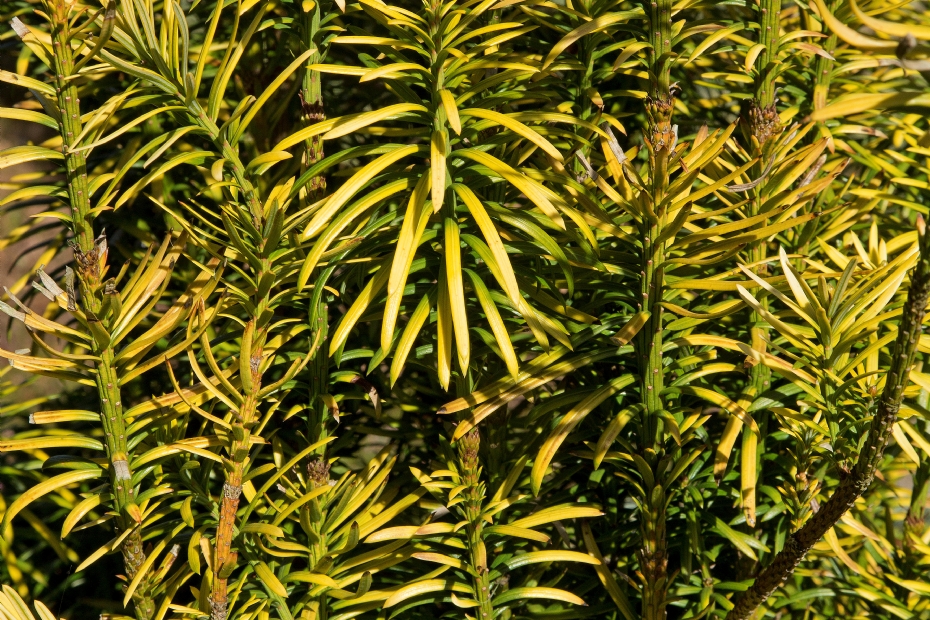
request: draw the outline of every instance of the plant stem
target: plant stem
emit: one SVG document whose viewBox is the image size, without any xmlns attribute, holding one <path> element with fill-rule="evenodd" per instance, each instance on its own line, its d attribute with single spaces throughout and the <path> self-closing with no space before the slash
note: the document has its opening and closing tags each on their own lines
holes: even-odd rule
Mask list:
<svg viewBox="0 0 930 620">
<path fill-rule="evenodd" d="M 751 617 L 755 611 L 791 574 L 810 549 L 852 507 L 855 502 L 869 487 L 874 477 L 875 471 L 882 458 L 884 448 L 895 422 L 909 379 L 909 373 L 914 360 L 930 293 L 930 237 L 926 233 L 924 221 L 918 220 L 920 254 L 917 264 L 911 273 L 909 290 L 891 357 L 891 365 L 885 379 L 885 387 L 870 425 L 867 438 L 854 468 L 841 481 L 833 495 L 801 529 L 789 537 L 784 548 L 756 578 L 753 584 L 738 600 L 727 616 L 727 620 L 743 620 Z"/>
<path fill-rule="evenodd" d="M 230 169 L 236 187 L 240 190 L 251 215 L 253 226 L 258 230 L 262 229 L 261 221 L 263 217 L 263 211 L 260 199 L 257 191 L 247 176 L 245 168 L 240 159 L 236 148 L 228 142 L 226 138 L 220 135 L 220 129 L 195 98 L 188 103 L 179 91 L 175 96 L 181 104 L 187 106 L 191 121 L 205 131 L 226 162 L 223 167 Z"/>
<path fill-rule="evenodd" d="M 78 145 L 77 140 L 81 133 L 82 127 L 77 84 L 74 73 L 73 51 L 70 44 L 69 12 L 68 7 L 64 2 L 57 2 L 50 7 L 52 11 L 53 70 L 55 74 L 56 97 L 60 114 L 59 128 L 63 142 L 62 147 L 66 169 L 68 198 L 71 209 L 71 222 L 75 241 L 82 252 L 90 252 L 94 246 L 94 240 L 85 155 L 85 151 L 71 152 Z"/>
<path fill-rule="evenodd" d="M 667 208 L 664 204 L 669 183 L 668 163 L 677 141 L 677 127 L 671 124 L 674 101 L 670 89 L 671 24 L 672 0 L 655 0 L 647 5 L 647 13 L 650 17 L 648 37 L 651 48 L 648 60 L 651 69 L 652 93 L 646 100 L 647 127 L 645 136 L 649 154 L 651 185 L 649 195 L 644 196 L 645 216 L 640 225 L 642 250 L 641 289 L 643 310 L 650 312 L 650 317 L 637 336 L 636 345 L 642 377 L 641 393 L 645 410 L 642 444 L 644 457 L 652 470 L 654 480 L 661 480 L 660 468 L 663 463 L 665 431 L 661 416 L 663 412 L 664 367 L 662 355 L 663 337 L 663 309 L 661 304 L 664 288 L 664 265 L 667 240 L 660 238 L 667 224 Z M 640 551 L 641 572 L 643 576 L 642 613 L 643 620 L 663 620 L 666 616 L 666 595 L 668 588 L 665 489 L 658 482 L 651 488 L 647 488 L 641 518 L 642 547 Z"/>
<path fill-rule="evenodd" d="M 335 268 L 329 266 L 317 279 L 309 305 L 309 323 L 315 327 L 316 337 L 320 345 L 308 368 L 309 439 L 313 444 L 328 437 L 330 432 L 327 423 L 332 415 L 323 399 L 329 388 L 329 358 L 326 345 L 329 324 L 327 304 L 323 301 L 324 285 Z M 327 537 L 324 528 L 323 500 L 316 498 L 300 510 L 302 523 L 310 542 L 311 555 L 307 559 L 312 570 L 328 552 Z M 300 92 L 302 124 L 308 126 L 324 121 L 326 117 L 324 107 L 320 72 L 304 70 Z M 323 61 L 318 38 L 323 11 L 318 0 L 310 11 L 301 10 L 299 19 L 303 48 L 317 50 L 307 59 L 307 66 Z M 312 490 L 329 484 L 329 463 L 324 445 L 311 455 L 307 463 L 309 484 Z M 323 136 L 315 136 L 305 140 L 301 172 L 305 171 L 324 158 Z M 322 198 L 326 190 L 326 177 L 322 175 L 312 178 L 300 192 L 302 203 L 311 203 Z M 315 619 L 326 620 L 329 616 L 328 597 L 324 592 L 315 601 Z"/>
<path fill-rule="evenodd" d="M 333 271 L 333 267 L 328 267 L 317 281 L 310 303 L 310 324 L 316 328 L 316 353 L 308 365 L 309 369 L 308 385 L 310 414 L 308 418 L 310 442 L 315 443 L 329 437 L 330 431 L 327 425 L 331 414 L 322 397 L 328 393 L 329 369 L 329 358 L 325 344 L 328 333 L 328 306 L 322 301 L 323 285 Z M 323 502 L 321 498 L 314 498 L 302 510 L 301 518 L 303 526 L 310 540 L 311 555 L 308 559 L 310 567 L 313 570 L 328 552 L 327 535 L 324 530 L 325 516 L 323 512 Z M 329 484 L 329 474 L 330 466 L 325 446 L 321 446 L 310 458 L 307 465 L 309 482 L 311 491 Z M 326 620 L 329 616 L 328 595 L 324 593 L 317 597 L 316 620 Z"/>
<path fill-rule="evenodd" d="M 660 464 L 664 451 L 665 428 L 661 416 L 663 412 L 664 367 L 662 354 L 663 338 L 663 309 L 661 305 L 664 287 L 663 266 L 667 241 L 660 238 L 667 224 L 668 215 L 664 206 L 668 185 L 668 161 L 676 140 L 676 130 L 671 124 L 673 101 L 668 97 L 661 99 L 647 99 L 646 110 L 648 120 L 647 137 L 651 171 L 651 190 L 643 203 L 649 203 L 647 215 L 641 223 L 641 239 L 643 250 L 641 288 L 643 309 L 652 314 L 637 337 L 636 345 L 642 376 L 641 392 L 645 411 L 644 435 L 642 441 L 644 456 L 652 469 L 654 480 L 661 480 Z M 644 582 L 642 600 L 642 615 L 645 620 L 660 620 L 666 616 L 667 567 L 666 514 L 665 491 L 659 483 L 647 490 L 641 523 L 642 533 L 641 566 Z"/>
<path fill-rule="evenodd" d="M 128 509 L 135 508 L 132 474 L 129 462 L 124 419 L 118 380 L 114 360 L 113 348 L 108 348 L 94 351 L 100 358 L 97 368 L 97 385 L 110 465 L 111 485 L 119 518 L 120 531 L 133 530 L 122 545 L 122 552 L 128 579 L 133 580 L 146 559 L 142 544 L 141 533 Z M 154 585 L 148 577 L 133 593 L 134 608 L 137 620 L 147 620 L 155 615 L 155 605 L 149 589 Z"/>
<path fill-rule="evenodd" d="M 227 580 L 236 566 L 238 555 L 231 548 L 244 471 L 250 450 L 250 431 L 256 422 L 258 399 L 262 383 L 261 365 L 263 361 L 262 353 L 267 335 L 267 327 L 275 314 L 270 307 L 272 283 L 263 284 L 265 274 L 273 274 L 272 262 L 265 249 L 266 238 L 251 241 L 256 245 L 259 264 L 253 275 L 258 286 L 253 296 L 251 316 L 243 332 L 241 349 L 251 352 L 240 364 L 240 375 L 243 385 L 243 401 L 232 423 L 232 437 L 227 449 L 230 458 L 224 459 L 226 477 L 223 487 L 223 494 L 216 537 L 213 566 L 213 583 L 211 593 L 211 620 L 225 620 L 227 616 Z M 189 113 L 200 126 L 205 129 L 227 162 L 236 186 L 242 193 L 248 207 L 254 228 L 261 232 L 264 228 L 264 211 L 257 191 L 248 179 L 245 170 L 234 147 L 225 139 L 221 140 L 219 130 L 205 113 L 197 101 L 193 100 L 189 105 Z"/>
<path fill-rule="evenodd" d="M 462 484 L 467 488 L 463 491 L 465 498 L 466 525 L 471 564 L 474 570 L 473 583 L 478 604 L 477 613 L 477 620 L 491 620 L 494 616 L 491 600 L 487 553 L 482 534 L 484 521 L 481 515 L 486 486 L 481 480 L 481 468 L 479 462 L 480 434 L 478 429 L 474 428 L 459 441 L 460 459 L 462 470 Z"/>
<path fill-rule="evenodd" d="M 761 28 L 758 42 L 765 47 L 756 60 L 755 100 L 748 102 L 748 114 L 744 114 L 744 122 L 750 127 L 747 137 L 750 156 L 757 160 L 751 170 L 754 179 L 763 175 L 773 154 L 770 147 L 781 132 L 781 124 L 775 105 L 774 65 L 778 52 L 781 0 L 760 0 L 758 20 Z M 761 475 L 758 461 L 741 464 L 741 503 L 748 527 L 753 528 L 756 523 L 756 486 Z M 740 418 L 732 417 L 728 421 L 720 451 L 729 453 L 738 434 L 742 433 L 742 454 L 750 458 L 757 454 L 759 437 L 752 430 L 744 428 Z M 769 368 L 763 364 L 755 364 L 749 369 L 750 379 L 741 399 L 742 403 L 748 404 L 769 389 L 771 373 Z M 755 351 L 766 352 L 768 329 L 762 316 L 753 309 L 750 314 L 750 345 Z M 749 263 L 756 266 L 767 259 L 767 239 L 760 239 L 751 243 L 749 249 Z M 753 193 L 749 207 L 749 217 L 759 215 L 761 207 L 767 198 L 766 185 L 764 181 Z M 764 264 L 752 268 L 758 274 L 764 276 L 766 272 Z M 761 303 L 765 309 L 768 305 L 768 299 L 763 297 Z M 757 227 L 766 227 L 768 220 L 757 223 Z M 722 477 L 723 471 L 718 467 L 714 474 Z"/>
<path fill-rule="evenodd" d="M 81 287 L 80 306 L 89 321 L 99 322 L 98 318 L 102 313 L 102 295 L 107 294 L 102 278 L 105 272 L 107 255 L 105 240 L 98 246 L 94 240 L 93 223 L 84 150 L 75 152 L 82 127 L 77 84 L 69 23 L 70 6 L 62 1 L 50 5 L 53 49 L 53 67 L 60 121 L 59 125 L 66 171 L 66 184 L 71 212 L 71 226 L 74 237 L 73 247 L 78 265 L 77 272 Z M 121 393 L 114 352 L 109 336 L 99 336 L 98 332 L 107 333 L 102 326 L 98 331 L 90 333 L 93 339 L 92 352 L 99 360 L 96 364 L 96 383 L 109 463 L 110 481 L 120 533 L 132 530 L 121 545 L 128 580 L 134 579 L 146 559 L 142 544 L 141 532 L 135 519 L 141 516 L 135 502 Z M 138 620 L 147 620 L 155 615 L 155 605 L 151 594 L 152 578 L 146 578 L 133 593 L 134 611 Z M 113 19 L 112 13 L 108 11 L 106 19 Z"/>
<path fill-rule="evenodd" d="M 311 552 L 308 559 L 311 570 L 315 569 L 317 565 L 326 555 L 329 550 L 327 542 L 327 535 L 323 528 L 326 520 L 323 511 L 323 501 L 319 498 L 314 498 L 305 506 L 301 508 L 301 524 L 310 539 L 310 546 Z M 311 492 L 321 487 L 329 485 L 329 463 L 325 456 L 320 456 L 308 463 L 308 478 Z M 320 620 L 326 620 L 329 616 L 330 611 L 327 602 L 327 594 L 321 594 L 315 602 L 315 619 Z M 325 358 L 325 352 L 319 356 Z"/>
<path fill-rule="evenodd" d="M 775 103 L 775 63 L 778 53 L 778 46 L 782 0 L 760 0 L 759 18 L 760 32 L 760 43 L 765 47 L 756 60 L 756 68 L 757 72 L 755 94 L 760 107 L 767 108 Z"/>
<path fill-rule="evenodd" d="M 652 73 L 651 79 L 652 87 L 651 97 L 658 99 L 668 98 L 670 86 L 671 41 L 672 11 L 673 2 L 669 0 L 647 0 L 644 4 L 644 9 L 649 18 L 648 40 L 650 45 L 647 61 Z"/>
<path fill-rule="evenodd" d="M 321 346 L 309 366 L 308 393 L 311 414 L 308 419 L 311 442 L 315 443 L 328 437 L 327 421 L 329 412 L 322 398 L 328 391 L 329 360 L 325 346 Z M 321 72 L 305 70 L 302 79 L 300 96 L 302 107 L 302 125 L 308 126 L 321 122 L 326 118 L 323 103 Z M 301 11 L 299 19 L 303 48 L 316 50 L 307 60 L 308 65 L 319 63 L 323 58 L 317 40 L 319 34 L 322 11 L 320 2 L 316 2 L 309 12 Z M 332 266 L 323 272 L 317 280 L 309 306 L 309 323 L 317 328 L 316 336 L 324 345 L 328 335 L 328 309 L 323 299 L 323 286 L 333 271 Z M 315 136 L 304 141 L 304 152 L 301 168 L 302 173 L 323 159 L 324 155 L 322 136 Z M 321 198 L 326 190 L 326 176 L 316 176 L 301 191 L 302 201 L 309 203 Z M 319 448 L 315 458 L 322 459 L 325 455 L 325 448 Z"/>
<path fill-rule="evenodd" d="M 302 109 L 302 119 L 305 126 L 315 124 L 326 119 L 323 102 L 321 76 L 319 71 L 305 71 L 303 76 L 300 94 Z M 307 61 L 308 66 L 322 62 L 322 57 L 317 41 L 322 13 L 321 2 L 316 2 L 310 12 L 301 12 L 300 18 L 302 42 L 306 49 L 316 49 L 315 53 L 311 54 Z M 315 136 L 306 140 L 302 170 L 305 170 L 323 159 L 324 153 L 322 136 Z M 306 192 L 306 201 L 311 202 L 321 199 L 326 189 L 326 179 L 323 175 L 312 178 L 301 193 Z"/>
<path fill-rule="evenodd" d="M 256 322 L 253 318 L 247 325 L 242 337 L 244 350 L 251 351 L 248 361 L 248 381 L 243 381 L 244 399 L 232 423 L 232 440 L 228 450 L 231 458 L 224 459 L 226 478 L 224 482 L 219 521 L 217 529 L 213 566 L 213 584 L 211 594 L 211 616 L 213 620 L 224 620 L 227 616 L 227 581 L 236 565 L 238 554 L 231 550 L 237 511 L 242 489 L 244 466 L 249 453 L 250 431 L 255 421 L 262 377 L 260 368 L 266 331 L 255 327 Z"/>
</svg>

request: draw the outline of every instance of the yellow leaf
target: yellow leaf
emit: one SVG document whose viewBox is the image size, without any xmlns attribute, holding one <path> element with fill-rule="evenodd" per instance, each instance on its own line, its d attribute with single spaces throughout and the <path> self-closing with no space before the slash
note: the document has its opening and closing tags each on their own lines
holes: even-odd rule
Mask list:
<svg viewBox="0 0 930 620">
<path fill-rule="evenodd" d="M 472 283 L 472 287 L 490 325 L 503 358 L 511 376 L 516 377 L 519 372 L 519 362 L 508 332 L 499 311 L 488 290 L 477 274 L 470 270 L 466 270 Z"/>
<path fill-rule="evenodd" d="M 577 562 L 586 564 L 597 565 L 601 564 L 600 560 L 592 555 L 575 551 L 556 550 L 540 551 L 518 554 L 503 563 L 510 569 L 532 564 L 548 562 Z"/>
<path fill-rule="evenodd" d="M 592 518 L 601 516 L 604 514 L 600 509 L 589 506 L 561 505 L 544 509 L 530 516 L 515 521 L 510 524 L 511 527 L 524 528 L 530 528 L 560 520 L 566 520 L 580 518 Z"/>
<path fill-rule="evenodd" d="M 920 431 L 919 431 L 906 420 L 899 419 L 897 423 L 910 437 L 912 441 L 918 445 L 929 457 L 930 455 L 930 443 L 922 435 Z"/>
<path fill-rule="evenodd" d="M 556 600 L 571 603 L 577 605 L 586 605 L 583 599 L 569 592 L 560 589 L 545 587 L 519 587 L 507 590 L 493 599 L 492 606 L 496 607 L 505 603 L 517 600 L 538 599 Z"/>
<path fill-rule="evenodd" d="M 286 151 L 272 151 L 259 156 L 250 161 L 246 167 L 247 172 L 256 169 L 265 164 L 271 164 L 291 158 L 292 154 Z"/>
<path fill-rule="evenodd" d="M 454 217 L 445 217 L 444 222 L 444 238 L 443 253 L 446 275 L 447 294 L 449 299 L 459 365 L 463 375 L 467 372 L 469 364 L 470 350 L 467 313 L 462 278 L 461 253 L 459 230 L 458 223 Z"/>
<path fill-rule="evenodd" d="M 438 288 L 437 319 L 437 333 L 436 346 L 438 379 L 444 390 L 448 390 L 451 378 L 452 362 L 453 321 L 452 314 L 452 308 L 447 281 L 446 269 L 442 269 L 439 275 Z"/>
<path fill-rule="evenodd" d="M 348 115 L 327 121 L 333 127 L 323 135 L 323 140 L 331 140 L 341 137 L 378 122 L 395 119 L 412 112 L 427 112 L 426 108 L 420 104 L 403 103 L 387 106 L 370 112 Z M 287 140 L 288 146 L 298 143 L 293 141 L 297 134 Z M 301 137 L 298 142 L 311 136 Z M 280 149 L 280 143 L 275 149 Z"/>
<path fill-rule="evenodd" d="M 411 315 L 407 324 L 399 340 L 392 360 L 390 372 L 390 381 L 393 386 L 403 369 L 406 360 L 422 327 L 429 317 L 431 304 L 430 295 L 426 294 L 422 298 L 417 307 Z"/>
<path fill-rule="evenodd" d="M 314 243 L 310 252 L 302 265 L 298 281 L 301 286 L 305 285 L 314 269 L 330 246 L 349 225 L 357 218 L 390 197 L 411 187 L 413 182 L 409 179 L 400 179 L 386 184 L 365 196 L 337 215 L 321 235 Z"/>
<path fill-rule="evenodd" d="M 737 417 L 729 418 L 719 441 L 718 446 L 715 452 L 715 458 L 713 470 L 713 474 L 716 479 L 722 479 L 724 474 L 737 437 L 738 437 L 743 427 L 742 421 Z"/>
<path fill-rule="evenodd" d="M 866 577 L 871 578 L 867 570 L 853 560 L 845 551 L 840 544 L 837 536 L 836 527 L 832 527 L 824 534 L 824 538 L 837 557 L 852 570 L 858 574 Z"/>
<path fill-rule="evenodd" d="M 56 121 L 47 115 L 36 111 L 16 108 L 0 108 L 0 118 L 10 119 L 38 123 L 54 129 L 58 128 Z"/>
<path fill-rule="evenodd" d="M 635 617 L 628 599 L 617 583 L 609 567 L 605 561 L 597 545 L 589 524 L 587 521 L 582 521 L 582 532 L 585 545 L 591 555 L 599 561 L 595 568 L 599 578 L 613 600 L 615 604 L 626 620 L 634 620 Z"/>
<path fill-rule="evenodd" d="M 594 467 L 599 468 L 609 449 L 616 438 L 632 417 L 641 408 L 640 404 L 624 409 L 613 418 L 602 433 L 595 448 Z"/>
<path fill-rule="evenodd" d="M 587 22 L 571 31 L 556 44 L 546 57 L 543 63 L 543 69 L 547 68 L 562 52 L 570 47 L 574 43 L 586 35 L 602 30 L 616 23 L 623 22 L 643 17 L 643 9 L 636 9 L 630 11 L 607 13 Z"/>
<path fill-rule="evenodd" d="M 849 0 L 849 4 L 853 12 L 856 16 L 864 25 L 877 33 L 885 34 L 892 37 L 901 38 L 911 36 L 917 39 L 924 40 L 930 40 L 930 27 L 921 24 L 909 19 L 907 23 L 898 23 L 877 19 L 870 16 L 859 8 L 856 0 Z"/>
<path fill-rule="evenodd" d="M 34 161 L 63 159 L 63 154 L 59 151 L 54 150 L 38 146 L 20 146 L 13 147 L 0 151 L 0 169 L 5 169 L 17 165 Z"/>
<path fill-rule="evenodd" d="M 431 179 L 432 190 L 431 192 L 433 213 L 438 213 L 443 204 L 446 185 L 446 140 L 443 132 L 438 130 L 432 132 L 430 149 Z"/>
<path fill-rule="evenodd" d="M 886 93 L 860 93 L 841 95 L 824 107 L 813 112 L 810 118 L 815 121 L 822 121 L 855 114 L 869 110 L 877 110 L 905 106 L 923 107 L 930 106 L 930 96 L 921 91 L 910 91 L 908 92 Z"/>
<path fill-rule="evenodd" d="M 454 605 L 459 608 L 473 608 L 479 606 L 479 602 L 469 599 L 459 599 L 453 592 L 451 595 L 451 600 Z"/>
<path fill-rule="evenodd" d="M 554 199 L 564 207 L 568 208 L 558 196 L 548 191 L 540 184 L 492 155 L 476 149 L 460 149 L 456 151 L 456 155 L 470 159 L 481 165 L 485 166 L 502 177 L 516 188 L 525 194 L 529 200 L 542 210 L 551 221 L 564 230 L 566 226 L 564 220 L 550 199 Z"/>
<path fill-rule="evenodd" d="M 253 565 L 256 575 L 267 588 L 277 595 L 283 598 L 287 598 L 287 590 L 265 562 L 260 561 Z"/>
<path fill-rule="evenodd" d="M 889 579 L 895 583 L 908 589 L 918 594 L 925 595 L 930 595 L 930 584 L 922 581 L 901 579 L 889 574 L 885 574 Z"/>
<path fill-rule="evenodd" d="M 471 587 L 448 579 L 427 579 L 429 580 L 418 581 L 402 587 L 392 594 L 384 603 L 384 608 L 390 608 L 404 601 L 414 597 L 433 592 L 454 591 L 466 593 L 473 596 L 474 592 Z"/>
<path fill-rule="evenodd" d="M 593 410 L 607 399 L 634 382 L 635 378 L 633 375 L 624 375 L 612 380 L 604 386 L 597 390 L 569 411 L 561 420 L 543 444 L 536 455 L 531 475 L 531 482 L 534 493 L 538 495 L 543 479 L 556 452 L 572 430 Z"/>
<path fill-rule="evenodd" d="M 895 440 L 898 445 L 909 459 L 916 464 L 920 464 L 920 458 L 918 454 L 911 444 L 906 435 L 899 424 L 895 424 L 892 429 L 892 434 Z"/>
<path fill-rule="evenodd" d="M 314 71 L 322 73 L 327 73 L 340 75 L 363 76 L 371 70 L 366 67 L 358 67 L 341 65 L 325 64 L 311 64 L 304 69 L 307 71 Z"/>
<path fill-rule="evenodd" d="M 413 554 L 412 557 L 418 559 L 429 562 L 438 563 L 462 570 L 466 569 L 467 565 L 464 561 L 442 554 L 427 552 L 419 552 Z"/>
<path fill-rule="evenodd" d="M 741 502 L 746 521 L 749 526 L 755 526 L 756 520 L 756 497 L 755 492 L 757 480 L 757 449 L 758 435 L 747 428 L 743 428 L 741 457 Z"/>
<path fill-rule="evenodd" d="M 36 500 L 58 489 L 87 480 L 98 478 L 102 475 L 102 470 L 96 468 L 71 471 L 50 478 L 32 487 L 23 493 L 8 507 L 3 516 L 3 524 L 1 530 L 5 528 L 19 512 Z"/>
<path fill-rule="evenodd" d="M 763 43 L 759 43 L 752 46 L 746 54 L 746 57 L 744 63 L 744 69 L 748 74 L 752 69 L 758 56 L 765 50 L 766 46 Z"/>
<path fill-rule="evenodd" d="M 430 186 L 430 177 L 423 175 L 410 197 L 399 236 L 395 246 L 395 250 L 387 286 L 387 298 L 382 323 L 381 346 L 384 351 L 390 350 L 393 339 L 393 334 L 399 312 L 403 294 L 410 268 L 418 245 L 429 218 L 427 199 Z"/>
<path fill-rule="evenodd" d="M 61 534 L 62 539 L 66 537 L 86 514 L 106 501 L 110 501 L 113 497 L 109 494 L 94 494 L 78 503 L 71 511 L 66 518 L 63 524 Z"/>
<path fill-rule="evenodd" d="M 683 394 L 693 395 L 708 401 L 722 408 L 732 415 L 738 417 L 744 424 L 748 424 L 757 435 L 759 433 L 759 429 L 756 423 L 746 411 L 736 403 L 724 396 L 707 388 L 696 387 L 692 386 L 677 386 L 671 389 L 679 391 Z"/>
<path fill-rule="evenodd" d="M 487 120 L 492 121 L 510 130 L 533 143 L 555 159 L 560 162 L 564 161 L 560 152 L 547 140 L 530 127 L 516 120 L 510 116 L 491 110 L 476 108 L 470 108 L 461 111 L 462 116 L 470 116 Z"/>
<path fill-rule="evenodd" d="M 415 145 L 407 145 L 388 152 L 363 167 L 341 186 L 337 191 L 333 193 L 320 210 L 309 223 L 301 235 L 301 240 L 305 241 L 314 237 L 329 223 L 331 219 L 349 199 L 372 179 L 386 168 L 407 156 L 419 151 L 419 147 Z"/>
<path fill-rule="evenodd" d="M 440 96 L 442 105 L 450 126 L 454 130 L 456 134 L 461 134 L 461 123 L 459 114 L 454 97 L 450 91 L 446 89 L 440 89 Z"/>
<path fill-rule="evenodd" d="M 0 439 L 0 453 L 10 451 L 41 450 L 71 447 L 102 451 L 104 447 L 100 441 L 87 437 L 75 435 L 39 437 L 26 439 L 10 439 L 6 440 Z M 95 415 L 95 420 L 100 417 Z"/>
<path fill-rule="evenodd" d="M 646 323 L 651 315 L 647 310 L 636 314 L 610 339 L 612 343 L 622 346 L 628 344 L 642 328 Z"/>
<path fill-rule="evenodd" d="M 407 62 L 405 63 L 394 63 L 366 71 L 361 77 L 359 82 L 362 83 L 382 78 L 395 78 L 403 76 L 405 71 L 415 71 L 427 72 L 421 65 L 414 63 Z"/>
<path fill-rule="evenodd" d="M 827 28 L 845 42 L 860 49 L 888 53 L 894 53 L 898 45 L 898 41 L 885 41 L 869 37 L 850 27 L 835 17 L 829 10 L 823 0 L 812 0 L 819 14 Z"/>
<path fill-rule="evenodd" d="M 727 37 L 744 29 L 746 27 L 741 23 L 737 23 L 729 27 L 718 29 L 707 37 L 697 45 L 689 57 L 686 64 L 690 64 L 696 59 L 702 57 L 703 52 L 710 48 L 714 44 Z"/>
<path fill-rule="evenodd" d="M 505 248 L 495 226 L 481 202 L 470 188 L 462 184 L 456 184 L 452 187 L 465 204 L 482 233 L 486 242 L 492 253 L 502 276 L 505 291 L 510 299 L 515 305 L 520 303 L 521 299 L 518 283 Z"/>
<path fill-rule="evenodd" d="M 367 544 L 400 539 L 405 540 L 413 537 L 417 532 L 420 526 L 395 526 L 397 527 L 386 528 L 372 534 L 363 541 Z"/>
<path fill-rule="evenodd" d="M 285 581 L 295 581 L 305 583 L 311 583 L 332 588 L 338 588 L 339 586 L 337 582 L 327 575 L 318 573 L 313 573 L 309 571 L 297 571 L 292 573 L 291 573 L 286 577 Z"/>
<path fill-rule="evenodd" d="M 490 535 L 494 534 L 507 537 L 522 538 L 547 544 L 550 540 L 548 536 L 540 532 L 528 528 L 509 525 L 493 525 L 484 528 L 485 533 Z"/>
<path fill-rule="evenodd" d="M 240 532 L 245 533 L 257 533 L 273 537 L 284 537 L 284 531 L 279 527 L 265 523 L 255 523 L 253 524 L 246 524 L 240 528 Z"/>
</svg>

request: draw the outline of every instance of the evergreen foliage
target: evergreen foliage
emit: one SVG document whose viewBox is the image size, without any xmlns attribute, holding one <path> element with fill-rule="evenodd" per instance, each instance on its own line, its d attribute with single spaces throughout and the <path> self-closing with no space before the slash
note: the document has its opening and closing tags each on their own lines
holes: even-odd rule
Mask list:
<svg viewBox="0 0 930 620">
<path fill-rule="evenodd" d="M 930 291 L 930 240 L 922 217 L 930 212 L 930 19 L 922 3 L 854 0 L 648 0 L 4 0 L 1 68 L 0 226 L 6 329 L 0 389 L 0 620 L 92 618 L 263 620 L 606 618 L 616 620 L 799 618 L 930 619 L 930 531 L 925 510 L 930 482 L 930 336 L 921 333 Z"/>
</svg>

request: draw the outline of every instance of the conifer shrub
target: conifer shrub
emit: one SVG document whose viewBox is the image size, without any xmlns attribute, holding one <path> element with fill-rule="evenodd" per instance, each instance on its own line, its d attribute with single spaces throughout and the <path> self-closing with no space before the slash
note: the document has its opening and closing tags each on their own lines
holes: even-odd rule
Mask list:
<svg viewBox="0 0 930 620">
<path fill-rule="evenodd" d="M 757 1 L 443 0 L 5 0 L 0 15 L 11 26 L 0 38 L 0 257 L 4 287 L 0 388 L 0 620 L 79 618 L 295 620 L 401 619 L 930 618 L 930 535 L 925 510 L 930 482 L 930 337 L 922 335 L 930 287 L 928 84 L 930 23 L 923 4 L 861 0 Z"/>
</svg>

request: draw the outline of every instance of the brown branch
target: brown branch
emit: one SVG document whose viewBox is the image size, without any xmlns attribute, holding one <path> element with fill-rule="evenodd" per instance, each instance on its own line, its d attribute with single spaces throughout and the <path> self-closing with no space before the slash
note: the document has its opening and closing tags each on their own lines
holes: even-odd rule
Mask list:
<svg viewBox="0 0 930 620">
<path fill-rule="evenodd" d="M 871 485 L 876 468 L 881 460 L 885 445 L 894 425 L 915 356 L 930 293 L 930 239 L 926 233 L 925 225 L 921 217 L 918 221 L 920 253 L 917 264 L 911 274 L 909 291 L 893 350 L 891 366 L 887 373 L 885 387 L 869 429 L 868 437 L 855 466 L 848 476 L 844 478 L 831 498 L 800 530 L 789 537 L 784 548 L 756 578 L 753 584 L 737 601 L 735 607 L 726 615 L 727 620 L 744 620 L 750 618 L 755 611 L 791 574 L 806 554 Z"/>
</svg>

